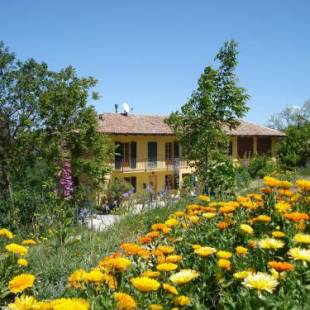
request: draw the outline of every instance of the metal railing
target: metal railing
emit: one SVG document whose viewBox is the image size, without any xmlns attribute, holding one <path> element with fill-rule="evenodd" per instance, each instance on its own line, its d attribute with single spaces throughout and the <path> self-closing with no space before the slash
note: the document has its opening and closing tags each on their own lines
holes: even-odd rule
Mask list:
<svg viewBox="0 0 310 310">
<path fill-rule="evenodd" d="M 187 161 L 178 158 L 174 158 L 166 160 L 167 159 L 151 158 L 131 158 L 128 160 L 124 160 L 120 158 L 115 160 L 114 165 L 114 170 L 125 171 L 143 171 L 164 170 L 171 171 L 189 167 Z"/>
</svg>

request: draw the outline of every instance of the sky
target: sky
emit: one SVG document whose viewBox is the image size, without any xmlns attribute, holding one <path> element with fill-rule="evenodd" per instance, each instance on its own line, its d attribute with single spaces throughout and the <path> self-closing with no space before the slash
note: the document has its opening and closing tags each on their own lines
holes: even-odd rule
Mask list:
<svg viewBox="0 0 310 310">
<path fill-rule="evenodd" d="M 91 102 L 98 112 L 113 112 L 115 103 L 121 107 L 123 102 L 127 102 L 133 109 L 133 113 L 166 115 L 177 110 L 186 102 L 197 85 L 197 81 L 206 66 L 214 64 L 215 55 L 226 40 L 235 39 L 239 45 L 239 64 L 236 72 L 239 80 L 239 85 L 246 88 L 251 97 L 248 103 L 250 110 L 245 118 L 262 125 L 266 124 L 271 114 L 276 113 L 291 105 L 301 105 L 310 98 L 309 76 L 310 68 L 310 0 L 304 0 L 164 0 L 86 0 L 0 0 L 0 38 L 18 58 L 24 60 L 30 57 L 47 63 L 52 70 L 59 70 L 69 65 L 75 66 L 79 76 L 93 76 L 99 81 L 95 89 L 102 96 L 98 102 Z"/>
</svg>

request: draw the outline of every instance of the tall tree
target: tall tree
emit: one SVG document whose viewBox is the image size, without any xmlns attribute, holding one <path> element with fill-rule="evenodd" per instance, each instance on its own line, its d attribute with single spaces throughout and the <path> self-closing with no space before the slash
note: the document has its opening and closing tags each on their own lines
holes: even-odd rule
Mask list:
<svg viewBox="0 0 310 310">
<path fill-rule="evenodd" d="M 195 170 L 201 181 L 212 191 L 221 188 L 222 179 L 215 177 L 218 174 L 226 174 L 231 172 L 231 164 L 227 159 L 227 138 L 223 130 L 225 127 L 232 128 L 238 126 L 238 119 L 244 116 L 248 109 L 246 102 L 249 97 L 246 93 L 244 88 L 237 86 L 238 82 L 235 73 L 235 69 L 237 65 L 237 43 L 234 41 L 225 42 L 215 58 L 219 63 L 218 68 L 206 67 L 198 82 L 198 86 L 191 96 L 187 103 L 182 106 L 181 110 L 171 114 L 167 122 L 174 130 L 182 146 L 183 155 L 195 168 Z M 225 177 L 228 179 L 229 175 Z"/>
</svg>

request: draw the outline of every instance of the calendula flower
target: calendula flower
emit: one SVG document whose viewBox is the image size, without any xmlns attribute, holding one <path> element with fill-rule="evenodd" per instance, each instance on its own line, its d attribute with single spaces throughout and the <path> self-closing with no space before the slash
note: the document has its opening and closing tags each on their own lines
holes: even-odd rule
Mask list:
<svg viewBox="0 0 310 310">
<path fill-rule="evenodd" d="M 153 279 L 145 277 L 135 277 L 137 278 L 133 278 L 130 280 L 133 286 L 140 291 L 143 292 L 157 291 L 159 289 L 160 285 L 161 284 L 157 281 Z"/>
<path fill-rule="evenodd" d="M 189 305 L 191 301 L 189 297 L 188 296 L 180 295 L 181 296 L 176 296 L 173 300 L 174 304 L 178 306 L 185 306 Z"/>
<path fill-rule="evenodd" d="M 231 270 L 231 262 L 227 259 L 219 259 L 217 263 L 218 267 L 223 268 L 221 269 Z"/>
<path fill-rule="evenodd" d="M 99 268 L 103 268 L 111 270 L 125 271 L 126 270 L 130 267 L 131 263 L 132 262 L 128 259 L 123 257 L 108 257 L 104 259 L 103 259 L 98 265 Z"/>
<path fill-rule="evenodd" d="M 305 221 L 309 220 L 309 215 L 305 213 L 295 212 L 291 213 L 288 213 L 284 214 L 284 216 L 285 218 L 294 222 Z"/>
<path fill-rule="evenodd" d="M 27 254 L 28 253 L 28 249 L 25 247 L 21 245 L 19 245 L 15 243 L 10 243 L 12 244 L 8 244 L 5 248 L 8 252 L 10 252 L 14 254 L 17 254 L 23 256 Z"/>
<path fill-rule="evenodd" d="M 254 248 L 258 247 L 257 246 L 257 241 L 252 239 L 251 239 L 247 241 L 249 242 L 248 243 L 249 247 Z"/>
<path fill-rule="evenodd" d="M 173 283 L 178 284 L 184 284 L 190 282 L 198 277 L 199 277 L 199 273 L 197 271 L 190 269 L 184 269 L 180 271 L 179 272 L 172 275 L 169 278 Z"/>
<path fill-rule="evenodd" d="M 240 227 L 240 230 L 246 234 L 250 234 L 249 235 L 253 234 L 254 231 L 252 227 L 246 224 L 242 224 L 238 227 Z"/>
<path fill-rule="evenodd" d="M 310 182 L 309 180 L 301 179 L 296 181 L 296 185 L 299 190 L 307 192 L 308 191 L 310 191 Z"/>
<path fill-rule="evenodd" d="M 307 234 L 299 233 L 295 235 L 293 240 L 297 243 L 299 243 L 310 244 L 310 234 Z"/>
<path fill-rule="evenodd" d="M 271 221 L 271 217 L 267 215 L 260 215 L 258 216 L 254 218 L 253 217 L 253 222 L 260 222 L 267 223 Z"/>
<path fill-rule="evenodd" d="M 151 226 L 151 227 L 153 231 L 158 231 L 156 230 L 162 231 L 165 227 L 166 229 L 167 225 L 163 223 L 156 223 Z"/>
<path fill-rule="evenodd" d="M 182 256 L 180 255 L 168 255 L 166 258 L 166 262 L 172 263 L 176 263 L 182 260 Z"/>
<path fill-rule="evenodd" d="M 224 251 L 220 250 L 216 253 L 217 257 L 225 259 L 228 259 L 232 257 L 232 253 L 228 251 Z"/>
<path fill-rule="evenodd" d="M 162 271 L 172 271 L 176 269 L 177 269 L 178 265 L 173 263 L 163 263 L 156 266 L 156 268 L 157 270 Z"/>
<path fill-rule="evenodd" d="M 148 237 L 152 239 L 152 240 L 158 238 L 160 236 L 160 232 L 158 231 L 153 231 L 149 232 L 145 235 Z"/>
<path fill-rule="evenodd" d="M 244 270 L 246 271 L 243 271 L 237 272 L 233 274 L 233 277 L 238 280 L 242 280 L 249 276 L 252 272 L 248 271 Z"/>
<path fill-rule="evenodd" d="M 137 309 L 137 305 L 136 302 L 133 297 L 125 293 L 119 292 L 117 292 L 113 294 L 114 299 L 116 302 L 116 306 L 118 310 L 130 310 Z"/>
<path fill-rule="evenodd" d="M 152 238 L 145 236 L 141 236 L 138 238 L 138 242 L 141 244 L 148 244 L 152 242 Z"/>
<path fill-rule="evenodd" d="M 272 177 L 266 176 L 265 178 L 264 176 L 264 181 L 265 185 L 269 186 L 270 187 L 277 187 L 279 184 L 279 180 L 276 179 Z"/>
<path fill-rule="evenodd" d="M 224 206 L 219 209 L 219 213 L 224 214 L 231 213 L 235 211 L 236 209 L 236 207 L 234 206 L 226 205 L 228 206 Z"/>
<path fill-rule="evenodd" d="M 293 248 L 289 250 L 288 254 L 295 260 L 299 260 L 307 262 L 310 262 L 310 249 L 297 248 Z"/>
<path fill-rule="evenodd" d="M 193 244 L 192 246 L 192 250 L 193 248 L 194 250 L 202 247 L 200 246 L 202 245 L 197 244 Z"/>
<path fill-rule="evenodd" d="M 207 195 L 200 195 L 199 194 L 198 199 L 204 201 L 209 201 L 210 199 L 211 198 Z"/>
<path fill-rule="evenodd" d="M 35 245 L 38 243 L 34 240 L 32 239 L 27 239 L 22 241 L 22 245 L 28 246 Z"/>
<path fill-rule="evenodd" d="M 15 298 L 14 303 L 10 303 L 7 307 L 11 310 L 32 310 L 37 304 L 37 300 L 32 296 L 27 296 L 23 295 L 19 297 L 17 297 Z"/>
<path fill-rule="evenodd" d="M 242 284 L 247 287 L 255 289 L 260 292 L 261 291 L 266 291 L 270 293 L 272 293 L 275 288 L 277 287 L 278 283 L 278 281 L 276 280 L 270 275 L 266 273 L 258 272 L 259 273 L 254 273 L 250 274 L 243 280 Z"/>
<path fill-rule="evenodd" d="M 31 274 L 24 273 L 19 275 L 18 275 L 13 278 L 9 281 L 9 289 L 12 293 L 16 294 L 21 292 L 28 288 L 32 287 L 36 278 L 35 277 L 35 276 Z"/>
<path fill-rule="evenodd" d="M 239 256 L 246 255 L 248 253 L 248 249 L 242 246 L 237 246 L 235 249 L 237 255 Z"/>
<path fill-rule="evenodd" d="M 2 236 L 8 239 L 12 239 L 14 236 L 12 232 L 5 228 L 1 228 L 3 229 L 0 229 L 0 236 Z"/>
<path fill-rule="evenodd" d="M 187 217 L 187 218 L 191 223 L 196 224 L 200 221 L 200 220 L 199 216 L 195 215 L 190 215 L 188 216 Z"/>
<path fill-rule="evenodd" d="M 278 182 L 278 187 L 285 188 L 289 188 L 293 186 L 293 183 L 290 182 L 285 180 L 281 180 L 279 181 Z"/>
<path fill-rule="evenodd" d="M 275 269 L 275 270 L 280 272 L 287 271 L 292 271 L 294 269 L 294 265 L 291 264 L 287 262 L 281 262 L 273 261 L 269 261 L 268 264 L 269 267 Z"/>
<path fill-rule="evenodd" d="M 53 310 L 88 310 L 89 308 L 89 304 L 85 299 L 79 298 L 59 298 L 61 299 L 57 299 L 51 302 Z"/>
<path fill-rule="evenodd" d="M 273 231 L 272 234 L 273 237 L 278 238 L 283 238 L 285 235 L 285 233 L 281 231 Z"/>
<path fill-rule="evenodd" d="M 85 282 L 86 271 L 83 269 L 79 269 L 75 271 L 69 276 L 68 281 L 72 287 L 77 288 L 83 287 L 82 286 L 81 284 L 84 280 Z"/>
<path fill-rule="evenodd" d="M 167 292 L 174 295 L 178 295 L 179 294 L 177 290 L 174 286 L 170 285 L 171 284 L 164 283 L 163 285 L 163 289 Z"/>
<path fill-rule="evenodd" d="M 266 238 L 258 241 L 258 244 L 260 248 L 267 249 L 279 249 L 284 247 L 284 243 L 283 241 L 272 238 Z"/>
<path fill-rule="evenodd" d="M 17 261 L 17 264 L 22 267 L 24 267 L 28 266 L 28 261 L 27 260 L 23 258 L 19 258 Z"/>
<path fill-rule="evenodd" d="M 211 255 L 215 253 L 216 251 L 216 249 L 212 247 L 204 246 L 202 247 L 200 247 L 194 250 L 195 254 L 199 255 L 200 256 L 206 257 Z"/>
<path fill-rule="evenodd" d="M 162 310 L 163 308 L 161 305 L 157 304 L 152 304 L 149 306 L 149 310 Z"/>
<path fill-rule="evenodd" d="M 171 227 L 171 228 L 177 226 L 179 223 L 177 219 L 167 219 L 169 220 L 165 221 L 166 226 Z"/>
<path fill-rule="evenodd" d="M 205 212 L 207 213 L 203 213 L 202 216 L 207 219 L 211 219 L 215 217 L 216 217 L 216 213 L 210 212 Z"/>
<path fill-rule="evenodd" d="M 160 272 L 158 271 L 146 270 L 148 271 L 143 272 L 142 275 L 144 277 L 152 278 L 156 278 L 160 276 Z"/>
<path fill-rule="evenodd" d="M 228 221 L 222 221 L 217 223 L 217 227 L 221 230 L 223 230 L 227 228 L 232 225 L 232 223 Z"/>
<path fill-rule="evenodd" d="M 174 252 L 174 248 L 170 246 L 167 246 L 161 245 L 156 248 L 162 252 L 162 253 L 166 254 L 170 254 Z"/>
<path fill-rule="evenodd" d="M 278 212 L 282 214 L 289 212 L 291 208 L 291 205 L 289 203 L 282 201 L 280 202 L 279 202 L 275 204 L 275 208 L 277 211 Z"/>
</svg>

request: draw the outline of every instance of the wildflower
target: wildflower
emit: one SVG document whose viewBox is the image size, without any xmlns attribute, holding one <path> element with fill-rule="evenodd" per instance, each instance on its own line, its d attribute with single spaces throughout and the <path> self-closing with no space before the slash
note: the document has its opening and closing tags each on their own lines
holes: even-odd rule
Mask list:
<svg viewBox="0 0 310 310">
<path fill-rule="evenodd" d="M 268 176 L 264 177 L 264 182 L 267 186 L 271 187 L 275 187 L 279 185 L 279 180 L 276 179 Z"/>
<path fill-rule="evenodd" d="M 272 191 L 270 188 L 266 187 L 262 188 L 261 187 L 260 191 L 265 194 L 271 193 Z"/>
<path fill-rule="evenodd" d="M 297 222 L 305 220 L 309 220 L 309 215 L 305 213 L 295 212 L 291 213 L 288 213 L 284 214 L 284 216 L 285 218 L 294 222 Z"/>
<path fill-rule="evenodd" d="M 158 271 L 146 270 L 148 271 L 143 272 L 142 275 L 144 277 L 152 278 L 156 278 L 160 276 L 160 272 Z"/>
<path fill-rule="evenodd" d="M 141 244 L 148 244 L 152 242 L 152 238 L 145 236 L 141 236 L 140 238 L 139 236 L 138 242 Z"/>
<path fill-rule="evenodd" d="M 69 276 L 68 281 L 72 287 L 76 288 L 80 288 L 81 286 L 81 282 L 85 280 L 86 271 L 83 269 L 79 269 L 75 271 Z"/>
<path fill-rule="evenodd" d="M 200 256 L 206 257 L 211 255 L 215 253 L 216 251 L 216 249 L 211 247 L 205 246 L 199 248 L 194 250 L 195 254 L 199 255 Z"/>
<path fill-rule="evenodd" d="M 253 217 L 253 222 L 260 222 L 267 223 L 271 221 L 271 217 L 266 215 L 260 215 L 258 216 L 254 218 Z"/>
<path fill-rule="evenodd" d="M 155 239 L 159 237 L 160 236 L 160 232 L 158 231 L 153 231 L 149 232 L 145 235 L 148 237 L 152 239 Z"/>
<path fill-rule="evenodd" d="M 280 197 L 281 196 L 292 197 L 294 194 L 295 193 L 287 189 L 279 189 L 278 193 Z"/>
<path fill-rule="evenodd" d="M 180 255 L 168 255 L 166 258 L 166 262 L 175 263 L 176 263 L 182 260 L 182 256 Z"/>
<path fill-rule="evenodd" d="M 19 258 L 17 261 L 17 264 L 20 266 L 24 267 L 28 266 L 28 261 L 27 260 L 23 258 Z"/>
<path fill-rule="evenodd" d="M 149 306 L 149 310 L 162 310 L 163 308 L 161 305 L 157 304 L 152 304 Z"/>
<path fill-rule="evenodd" d="M 237 246 L 235 249 L 236 252 L 238 256 L 246 255 L 248 253 L 248 249 L 244 247 L 240 246 Z"/>
<path fill-rule="evenodd" d="M 242 284 L 247 287 L 249 288 L 253 288 L 260 292 L 261 291 L 266 291 L 270 293 L 272 293 L 278 284 L 278 281 L 273 277 L 270 275 L 266 273 L 258 272 L 259 273 L 254 273 L 250 274 L 243 280 Z"/>
<path fill-rule="evenodd" d="M 299 233 L 295 235 L 293 240 L 298 243 L 301 243 L 310 244 L 310 234 L 305 234 Z"/>
<path fill-rule="evenodd" d="M 294 185 L 290 182 L 285 180 L 283 181 L 278 181 L 278 187 L 283 188 L 289 188 L 293 186 Z"/>
<path fill-rule="evenodd" d="M 254 231 L 252 227 L 246 224 L 242 224 L 239 226 L 241 230 L 242 231 L 247 234 L 253 234 Z"/>
<path fill-rule="evenodd" d="M 157 270 L 162 271 L 172 271 L 176 269 L 177 269 L 178 265 L 173 263 L 163 263 L 156 266 L 156 268 Z"/>
<path fill-rule="evenodd" d="M 163 223 L 156 223 L 151 226 L 151 227 L 153 231 L 158 231 L 156 230 L 162 231 L 165 227 L 166 229 L 167 225 Z"/>
<path fill-rule="evenodd" d="M 226 205 L 228 206 L 224 206 L 219 209 L 219 212 L 223 214 L 231 213 L 235 211 L 236 209 L 236 207 L 234 206 Z"/>
<path fill-rule="evenodd" d="M 230 225 L 231 227 L 231 223 L 228 221 L 222 221 L 217 223 L 217 227 L 221 230 L 223 230 L 229 227 Z"/>
<path fill-rule="evenodd" d="M 193 248 L 194 250 L 202 247 L 200 246 L 202 245 L 197 244 L 193 244 L 192 246 L 192 250 Z"/>
<path fill-rule="evenodd" d="M 37 300 L 32 296 L 27 296 L 23 295 L 19 297 L 17 297 L 15 298 L 14 303 L 10 303 L 8 306 L 8 309 L 13 310 L 30 310 L 34 308 L 37 304 Z"/>
<path fill-rule="evenodd" d="M 167 292 L 174 295 L 178 295 L 179 294 L 177 290 L 174 286 L 170 285 L 171 284 L 164 283 L 163 285 L 163 289 Z"/>
<path fill-rule="evenodd" d="M 249 271 L 239 271 L 241 272 L 237 272 L 233 274 L 233 277 L 238 280 L 242 280 L 250 275 L 252 273 Z"/>
<path fill-rule="evenodd" d="M 217 257 L 224 259 L 228 259 L 232 257 L 232 253 L 227 251 L 223 251 L 221 250 L 216 253 Z"/>
<path fill-rule="evenodd" d="M 300 260 L 308 262 L 310 262 L 310 249 L 297 248 L 293 248 L 289 250 L 288 254 L 295 260 Z"/>
<path fill-rule="evenodd" d="M 279 249 L 284 247 L 284 243 L 283 241 L 272 238 L 266 238 L 258 241 L 258 244 L 260 248 L 267 249 Z"/>
<path fill-rule="evenodd" d="M 286 213 L 291 210 L 291 205 L 289 203 L 282 201 L 280 202 L 279 202 L 275 204 L 275 208 L 277 211 L 278 212 L 282 214 Z"/>
<path fill-rule="evenodd" d="M 114 299 L 116 302 L 117 303 L 116 306 L 118 310 L 128 310 L 137 309 L 137 305 L 134 299 L 134 298 L 127 294 L 125 293 L 117 292 L 113 294 Z"/>
<path fill-rule="evenodd" d="M 170 254 L 174 252 L 174 248 L 170 246 L 166 246 L 160 245 L 157 249 L 161 251 L 165 254 Z"/>
<path fill-rule="evenodd" d="M 28 253 L 28 249 L 25 247 L 21 245 L 19 245 L 15 243 L 10 243 L 12 244 L 9 244 L 4 248 L 9 252 L 23 256 L 27 254 Z"/>
<path fill-rule="evenodd" d="M 285 235 L 285 233 L 281 231 L 273 231 L 272 234 L 273 237 L 278 238 L 283 238 Z"/>
<path fill-rule="evenodd" d="M 223 268 L 221 269 L 231 270 L 231 262 L 227 259 L 221 259 L 223 258 L 219 259 L 217 263 L 218 267 Z"/>
<path fill-rule="evenodd" d="M 310 191 L 310 182 L 309 180 L 301 179 L 299 180 L 297 180 L 296 183 L 297 188 L 302 191 Z"/>
<path fill-rule="evenodd" d="M 98 267 L 101 268 L 105 268 L 113 270 L 123 271 L 127 270 L 130 266 L 131 265 L 131 261 L 129 259 L 122 257 L 108 257 L 99 262 Z"/>
<path fill-rule="evenodd" d="M 16 294 L 21 292 L 28 288 L 32 287 L 35 280 L 35 276 L 31 274 L 23 273 L 11 279 L 9 283 L 9 289 L 11 292 Z"/>
<path fill-rule="evenodd" d="M 207 219 L 211 219 L 215 217 L 216 217 L 216 213 L 210 212 L 205 212 L 207 213 L 203 213 L 202 216 Z"/>
<path fill-rule="evenodd" d="M 61 299 L 57 299 L 51 302 L 53 310 L 88 310 L 89 308 L 89 304 L 85 299 L 79 298 L 59 298 Z"/>
<path fill-rule="evenodd" d="M 173 301 L 175 305 L 180 306 L 185 306 L 189 305 L 191 301 L 189 297 L 188 296 L 180 295 L 181 296 L 176 296 Z"/>
<path fill-rule="evenodd" d="M 35 240 L 31 239 L 27 239 L 22 241 L 22 245 L 28 246 L 32 245 L 36 245 L 37 243 Z"/>
<path fill-rule="evenodd" d="M 252 248 L 256 248 L 257 246 L 257 241 L 252 239 L 248 240 L 248 245 Z"/>
<path fill-rule="evenodd" d="M 143 292 L 157 291 L 159 289 L 160 285 L 161 284 L 157 281 L 153 279 L 145 277 L 135 277 L 137 278 L 133 278 L 130 280 L 133 286 L 140 291 Z"/>
<path fill-rule="evenodd" d="M 179 224 L 178 220 L 174 219 L 167 219 L 169 220 L 165 221 L 166 226 L 167 226 L 171 228 L 178 225 Z"/>
<path fill-rule="evenodd" d="M 137 255 L 141 257 L 147 258 L 150 254 L 149 251 L 136 244 L 132 243 L 123 243 L 121 246 L 121 247 L 127 255 Z"/>
<path fill-rule="evenodd" d="M 292 271 L 294 269 L 294 265 L 291 264 L 286 262 L 269 261 L 268 264 L 269 267 L 275 269 L 275 270 L 280 272 L 287 271 Z"/>
<path fill-rule="evenodd" d="M 184 284 L 190 282 L 196 278 L 199 277 L 199 273 L 197 271 L 190 269 L 184 269 L 180 271 L 179 272 L 172 275 L 169 278 L 173 283 L 178 284 Z"/>
<path fill-rule="evenodd" d="M 210 199 L 211 198 L 207 195 L 199 195 L 198 198 L 199 199 L 203 201 L 209 201 Z"/>
<path fill-rule="evenodd" d="M 0 229 L 0 236 L 2 236 L 8 239 L 12 239 L 14 236 L 12 232 L 5 228 L 1 228 L 3 229 Z"/>
</svg>

